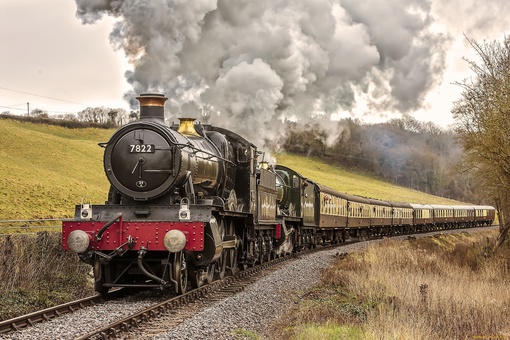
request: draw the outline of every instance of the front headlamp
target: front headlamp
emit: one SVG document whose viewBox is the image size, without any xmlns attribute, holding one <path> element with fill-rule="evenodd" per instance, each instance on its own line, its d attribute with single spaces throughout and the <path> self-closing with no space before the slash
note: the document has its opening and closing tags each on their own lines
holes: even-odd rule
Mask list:
<svg viewBox="0 0 510 340">
<path fill-rule="evenodd" d="M 73 230 L 68 236 L 67 243 L 69 247 L 69 249 L 78 254 L 85 252 L 89 247 L 91 239 L 89 235 L 85 232 L 81 230 Z"/>
<path fill-rule="evenodd" d="M 184 233 L 182 231 L 174 229 L 167 232 L 164 237 L 164 245 L 167 250 L 174 253 L 179 252 L 185 248 L 186 244 L 186 237 Z"/>
</svg>

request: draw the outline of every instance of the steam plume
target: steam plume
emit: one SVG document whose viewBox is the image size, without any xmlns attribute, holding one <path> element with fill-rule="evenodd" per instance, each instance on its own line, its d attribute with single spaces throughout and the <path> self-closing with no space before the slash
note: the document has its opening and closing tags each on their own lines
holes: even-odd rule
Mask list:
<svg viewBox="0 0 510 340">
<path fill-rule="evenodd" d="M 126 73 L 127 80 L 132 86 L 132 91 L 126 94 L 126 99 L 133 103 L 137 94 L 150 91 L 162 92 L 170 98 L 167 111 L 174 117 L 193 114 L 205 117 L 211 122 L 235 130 L 257 144 L 274 135 L 274 121 L 284 118 L 305 120 L 327 118 L 333 113 L 352 109 L 360 92 L 369 102 L 369 108 L 376 110 L 395 110 L 406 112 L 420 107 L 426 93 L 437 84 L 445 66 L 445 52 L 450 38 L 432 30 L 431 0 L 391 0 L 382 2 L 362 0 L 220 0 L 216 1 L 208 0 L 76 0 L 78 17 L 85 23 L 93 23 L 105 14 L 120 18 L 110 36 L 111 43 L 117 49 L 122 49 L 133 65 L 133 70 Z"/>
</svg>

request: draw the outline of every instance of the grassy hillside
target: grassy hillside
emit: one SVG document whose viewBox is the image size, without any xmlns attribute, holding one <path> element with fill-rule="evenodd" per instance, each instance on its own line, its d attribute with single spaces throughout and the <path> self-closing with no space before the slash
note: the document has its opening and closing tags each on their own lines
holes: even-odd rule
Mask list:
<svg viewBox="0 0 510 340">
<path fill-rule="evenodd" d="M 69 217 L 73 214 L 74 205 L 86 199 L 98 204 L 106 200 L 109 185 L 105 176 L 102 163 L 103 151 L 96 143 L 108 140 L 114 130 L 92 129 L 69 129 L 56 126 L 43 125 L 0 119 L 0 220 L 11 219 L 48 218 Z M 340 191 L 388 200 L 429 203 L 452 203 L 453 201 L 407 189 L 333 167 L 321 162 L 298 156 L 283 154 L 278 154 L 277 163 L 296 169 L 303 175 Z"/>
<path fill-rule="evenodd" d="M 70 217 L 74 212 L 74 205 L 81 202 L 87 196 L 94 202 L 105 201 L 108 187 L 108 183 L 105 177 L 102 162 L 103 150 L 96 143 L 108 140 L 113 130 L 91 129 L 68 129 L 56 126 L 42 125 L 0 119 L 0 219 L 16 219 Z"/>
</svg>

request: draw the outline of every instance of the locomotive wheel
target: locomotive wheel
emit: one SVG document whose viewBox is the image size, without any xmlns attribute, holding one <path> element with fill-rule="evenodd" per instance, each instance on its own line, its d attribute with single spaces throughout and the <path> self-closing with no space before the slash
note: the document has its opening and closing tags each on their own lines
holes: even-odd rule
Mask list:
<svg viewBox="0 0 510 340">
<path fill-rule="evenodd" d="M 194 275 L 192 277 L 192 281 L 193 287 L 199 288 L 203 286 L 204 282 L 203 276 L 202 273 L 204 271 L 200 270 L 197 270 L 199 271 L 194 271 Z"/>
<path fill-rule="evenodd" d="M 236 248 L 232 248 L 224 250 L 225 256 L 225 272 L 227 269 L 230 275 L 236 275 L 239 271 L 237 260 L 239 246 L 237 241 L 235 247 Z M 235 236 L 235 226 L 234 221 L 230 221 L 226 223 L 226 235 L 231 236 Z"/>
<path fill-rule="evenodd" d="M 265 237 L 266 250 L 265 257 L 265 261 L 269 262 L 271 259 L 273 251 L 273 247 L 271 238 L 268 233 Z"/>
<path fill-rule="evenodd" d="M 185 256 L 182 251 L 174 255 L 173 272 L 174 277 L 177 281 L 176 294 L 182 294 L 187 291 L 188 277 L 188 273 Z"/>
<path fill-rule="evenodd" d="M 217 279 L 223 279 L 225 276 L 226 271 L 227 259 L 228 253 L 227 255 L 228 250 L 224 249 L 223 250 L 216 264 L 215 263 L 214 278 Z M 221 220 L 219 224 L 219 231 L 222 238 L 222 241 L 225 241 L 225 238 L 227 231 L 225 227 L 225 220 Z"/>
<path fill-rule="evenodd" d="M 270 259 L 270 249 L 268 240 L 266 236 L 265 235 L 261 235 L 262 249 L 261 248 L 262 261 L 260 262 L 268 262 Z"/>
<path fill-rule="evenodd" d="M 226 209 L 232 211 L 237 211 L 237 196 L 235 190 L 231 190 L 229 194 L 229 196 L 226 203 L 227 207 Z"/>
<path fill-rule="evenodd" d="M 227 256 L 227 264 L 228 270 L 230 275 L 236 275 L 240 270 L 238 264 L 237 257 L 238 259 L 238 249 L 237 247 L 234 249 L 232 249 L 228 251 Z"/>
<path fill-rule="evenodd" d="M 207 266 L 207 274 L 206 279 L 208 284 L 211 284 L 214 280 L 214 275 L 215 271 L 216 263 L 212 263 Z"/>
<path fill-rule="evenodd" d="M 261 263 L 265 262 L 265 256 L 264 256 L 266 249 L 264 240 L 262 236 L 260 234 L 259 237 L 257 239 L 257 245 L 258 251 L 257 256 L 259 263 Z"/>
<path fill-rule="evenodd" d="M 228 250 L 223 250 L 221 255 L 216 264 L 215 263 L 215 268 L 214 275 L 215 279 L 223 279 L 225 276 L 226 272 L 226 268 L 228 256 Z"/>
<path fill-rule="evenodd" d="M 102 297 L 106 299 L 109 289 L 108 287 L 104 287 L 103 284 L 105 282 L 104 277 L 104 271 L 103 267 L 100 262 L 100 258 L 96 256 L 94 263 L 93 271 L 94 273 L 94 290 L 102 296 L 100 297 Z"/>
</svg>

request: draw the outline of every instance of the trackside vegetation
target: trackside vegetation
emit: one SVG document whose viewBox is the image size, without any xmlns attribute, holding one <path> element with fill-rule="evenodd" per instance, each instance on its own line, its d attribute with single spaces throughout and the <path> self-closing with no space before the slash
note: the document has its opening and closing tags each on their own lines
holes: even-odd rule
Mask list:
<svg viewBox="0 0 510 340">
<path fill-rule="evenodd" d="M 497 253 L 493 253 L 492 246 L 498 234 L 498 230 L 494 228 L 481 232 L 465 232 L 454 234 L 442 234 L 403 242 L 387 239 L 369 245 L 362 251 L 337 258 L 332 266 L 321 274 L 321 284 L 310 290 L 295 293 L 296 307 L 287 313 L 273 328 L 273 339 L 439 339 L 504 338 L 509 336 L 510 330 L 508 325 L 510 297 L 508 286 L 510 279 L 508 260 L 510 256 L 510 247 L 506 243 Z"/>
<path fill-rule="evenodd" d="M 80 262 L 76 254 L 62 250 L 59 232 L 39 232 L 39 233 L 4 235 L 0 237 L 0 320 L 4 320 L 74 300 L 83 297 L 93 295 L 92 280 L 90 273 L 90 266 Z"/>
</svg>

